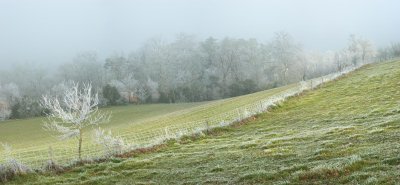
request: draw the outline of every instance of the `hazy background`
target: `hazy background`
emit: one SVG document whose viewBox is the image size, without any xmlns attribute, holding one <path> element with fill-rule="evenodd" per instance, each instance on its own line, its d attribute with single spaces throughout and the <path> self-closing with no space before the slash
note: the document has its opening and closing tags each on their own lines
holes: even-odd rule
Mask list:
<svg viewBox="0 0 400 185">
<path fill-rule="evenodd" d="M 323 51 L 343 47 L 347 42 L 349 34 L 355 34 L 373 41 L 376 46 L 383 46 L 400 39 L 398 31 L 400 27 L 400 1 L 392 0 L 332 0 L 328 1 L 312 0 L 293 1 L 286 0 L 264 1 L 202 0 L 154 0 L 132 1 L 115 0 L 111 1 L 92 0 L 0 0 L 0 68 L 5 68 L 17 63 L 36 63 L 40 65 L 52 66 L 71 61 L 75 54 L 82 51 L 96 51 L 100 58 L 104 58 L 116 52 L 128 53 L 141 45 L 146 40 L 153 37 L 173 38 L 178 33 L 194 34 L 200 39 L 211 36 L 218 38 L 228 37 L 241 38 L 255 38 L 261 41 L 270 39 L 276 31 L 285 31 L 289 33 L 307 49 Z"/>
</svg>

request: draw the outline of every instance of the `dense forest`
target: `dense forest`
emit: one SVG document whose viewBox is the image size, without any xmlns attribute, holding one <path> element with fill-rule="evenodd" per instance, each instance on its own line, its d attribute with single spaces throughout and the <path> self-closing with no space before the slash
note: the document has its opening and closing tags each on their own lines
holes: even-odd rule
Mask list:
<svg viewBox="0 0 400 185">
<path fill-rule="evenodd" d="M 237 96 L 313 78 L 344 69 L 348 66 L 363 64 L 378 60 L 386 60 L 400 56 L 400 44 L 393 44 L 387 47 L 376 50 L 374 46 L 369 40 L 353 35 L 349 36 L 348 45 L 337 51 L 319 52 L 306 50 L 287 33 L 278 31 L 272 39 L 267 42 L 261 42 L 255 39 L 236 39 L 232 38 L 216 39 L 211 37 L 204 40 L 198 41 L 195 36 L 183 34 L 178 35 L 173 41 L 168 41 L 158 38 L 150 39 L 139 48 L 128 54 L 115 54 L 104 59 L 100 59 L 95 52 L 84 52 L 77 54 L 73 61 L 61 65 L 55 70 L 50 71 L 44 67 L 40 67 L 33 65 L 17 65 L 13 68 L 8 70 L 0 70 L 0 120 L 31 117 L 43 115 L 44 111 L 39 104 L 44 94 L 55 96 L 60 95 L 74 83 L 91 83 L 100 96 L 102 106 L 133 103 L 137 104 L 150 103 L 168 103 L 205 101 Z"/>
</svg>

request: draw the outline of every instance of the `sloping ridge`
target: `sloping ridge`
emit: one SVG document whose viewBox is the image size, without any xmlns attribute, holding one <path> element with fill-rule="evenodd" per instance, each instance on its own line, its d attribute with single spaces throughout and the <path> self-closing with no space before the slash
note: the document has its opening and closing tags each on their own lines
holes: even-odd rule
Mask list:
<svg viewBox="0 0 400 185">
<path fill-rule="evenodd" d="M 200 135 L 196 137 L 185 137 L 177 141 L 171 141 L 164 147 L 150 153 L 138 154 L 128 159 L 116 159 L 103 163 L 83 166 L 58 176 L 48 175 L 31 175 L 20 177 L 10 184 L 18 184 L 24 183 L 41 184 L 67 183 L 76 184 L 222 184 L 380 184 L 396 184 L 400 178 L 400 62 L 396 61 L 365 66 L 360 69 L 337 80 L 323 85 L 317 89 L 292 98 L 267 113 L 257 116 L 254 121 L 216 129 L 208 135 Z"/>
</svg>

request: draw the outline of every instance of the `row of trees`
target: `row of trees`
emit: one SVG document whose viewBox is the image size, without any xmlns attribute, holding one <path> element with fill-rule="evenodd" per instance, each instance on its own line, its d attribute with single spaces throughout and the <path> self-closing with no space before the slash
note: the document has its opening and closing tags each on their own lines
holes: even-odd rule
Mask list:
<svg viewBox="0 0 400 185">
<path fill-rule="evenodd" d="M 44 114 L 38 102 L 44 94 L 59 95 L 71 86 L 70 81 L 81 83 L 91 83 L 95 92 L 99 92 L 99 105 L 112 105 L 128 103 L 150 103 L 155 102 L 168 103 L 212 100 L 236 96 L 312 78 L 343 69 L 347 66 L 371 62 L 376 54 L 373 45 L 367 40 L 354 36 L 350 37 L 348 46 L 337 52 L 332 51 L 323 53 L 306 51 L 288 34 L 284 32 L 279 32 L 268 42 L 262 43 L 254 39 L 240 39 L 226 38 L 219 40 L 211 37 L 201 41 L 197 41 L 194 36 L 181 34 L 172 43 L 161 39 L 150 39 L 143 46 L 127 55 L 123 54 L 115 54 L 103 60 L 98 59 L 96 53 L 88 52 L 78 54 L 72 62 L 63 64 L 56 70 L 47 70 L 38 66 L 21 65 L 7 71 L 0 71 L 0 119 L 30 117 Z M 399 44 L 391 46 L 390 54 L 384 56 L 393 57 L 398 52 Z M 383 56 L 382 50 L 377 56 Z"/>
<path fill-rule="evenodd" d="M 386 61 L 391 59 L 400 57 L 400 43 L 392 43 L 391 45 L 383 48 L 380 48 L 378 51 L 377 59 L 380 61 Z"/>
</svg>

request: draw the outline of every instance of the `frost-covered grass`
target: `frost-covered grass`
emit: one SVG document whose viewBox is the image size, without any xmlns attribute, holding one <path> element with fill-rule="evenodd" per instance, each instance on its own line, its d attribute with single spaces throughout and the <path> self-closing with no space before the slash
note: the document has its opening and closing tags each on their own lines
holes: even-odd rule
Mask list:
<svg viewBox="0 0 400 185">
<path fill-rule="evenodd" d="M 12 120 L 0 122 L 0 142 L 7 143 L 11 145 L 14 149 L 27 147 L 37 145 L 43 143 L 53 142 L 56 139 L 49 136 L 49 132 L 43 130 L 44 118 L 31 118 L 33 119 Z M 194 107 L 204 104 L 205 103 L 182 103 L 180 104 L 159 104 L 141 105 L 119 106 L 102 109 L 103 110 L 112 112 L 112 116 L 110 122 L 101 126 L 105 128 L 109 128 L 117 130 L 120 126 L 130 124 L 130 123 L 134 124 L 150 118 Z"/>
<path fill-rule="evenodd" d="M 47 155 L 49 146 L 57 149 L 57 146 L 76 147 L 76 140 L 71 140 L 67 142 L 60 141 L 55 137 L 55 133 L 49 133 L 43 129 L 45 118 L 31 118 L 33 119 L 11 120 L 3 122 L 0 122 L 0 143 L 6 143 L 13 147 L 13 152 L 17 154 L 33 150 L 41 150 Z M 183 103 L 181 104 L 160 104 L 142 105 L 120 106 L 101 109 L 103 110 L 112 112 L 112 117 L 109 123 L 100 125 L 102 128 L 111 129 L 114 134 L 124 130 L 125 125 L 138 123 L 144 120 L 169 113 L 183 110 L 205 104 L 203 103 Z M 94 134 L 88 133 L 88 137 L 93 137 Z M 85 138 L 90 142 L 94 139 L 91 138 Z M 0 156 L 5 152 L 0 149 Z"/>
<path fill-rule="evenodd" d="M 225 99 L 216 101 L 196 103 L 162 104 L 116 107 L 101 109 L 112 112 L 111 123 L 99 125 L 107 130 L 111 130 L 113 134 L 117 136 L 121 135 L 127 144 L 134 147 L 139 142 L 149 143 L 149 141 L 154 142 L 154 139 L 160 139 L 161 142 L 164 138 L 154 138 L 154 135 L 153 130 L 167 130 L 163 128 L 186 128 L 188 122 L 198 121 L 212 116 L 231 111 L 239 107 L 257 102 L 261 100 L 277 94 L 294 87 L 297 87 L 298 83 L 287 86 L 260 92 L 238 97 Z M 76 144 L 77 140 L 60 141 L 50 135 L 50 133 L 43 130 L 43 118 L 37 118 L 33 119 L 8 121 L 0 123 L 0 142 L 7 143 L 14 148 L 13 153 L 18 159 L 34 168 L 41 167 L 48 159 L 48 150 L 50 146 L 53 149 L 54 159 L 60 164 L 64 165 L 72 161 L 77 152 Z M 101 150 L 102 146 L 97 146 L 95 139 L 95 132 L 89 133 L 85 131 L 87 133 L 84 137 L 82 147 L 82 154 L 84 158 L 100 157 L 105 153 Z M 0 150 L 0 163 L 4 161 L 1 157 L 4 152 Z M 145 135 L 150 132 L 152 135 Z"/>
<path fill-rule="evenodd" d="M 172 141 L 152 152 L 138 153 L 127 159 L 117 158 L 103 163 L 80 166 L 60 175 L 48 174 L 32 174 L 19 177 L 9 184 L 128 184 L 397 184 L 400 178 L 400 61 L 367 66 L 336 81 L 325 84 L 320 88 L 290 99 L 270 112 L 257 116 L 253 121 L 215 129 L 208 134 L 202 134 L 192 137 L 184 137 L 177 141 Z"/>
</svg>

